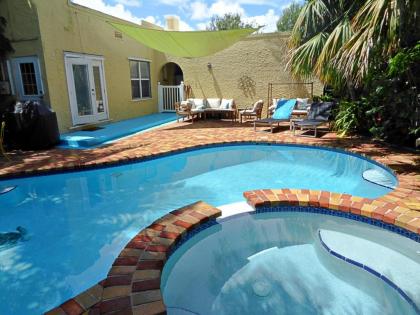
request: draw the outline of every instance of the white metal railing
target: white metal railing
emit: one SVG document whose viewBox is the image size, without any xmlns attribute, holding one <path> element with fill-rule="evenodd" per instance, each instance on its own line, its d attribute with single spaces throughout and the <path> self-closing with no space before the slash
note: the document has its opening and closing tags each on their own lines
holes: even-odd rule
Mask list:
<svg viewBox="0 0 420 315">
<path fill-rule="evenodd" d="M 184 84 L 182 81 L 180 85 L 173 85 L 169 86 L 165 85 L 161 85 L 158 81 L 158 104 L 160 112 L 167 111 L 175 111 L 175 103 L 180 102 L 184 100 Z"/>
</svg>

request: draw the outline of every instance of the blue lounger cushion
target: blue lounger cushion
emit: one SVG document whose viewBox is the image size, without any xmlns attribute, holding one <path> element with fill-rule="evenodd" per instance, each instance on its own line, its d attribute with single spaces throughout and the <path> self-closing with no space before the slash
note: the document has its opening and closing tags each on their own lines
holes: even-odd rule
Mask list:
<svg viewBox="0 0 420 315">
<path fill-rule="evenodd" d="M 278 107 L 275 111 L 272 117 L 274 119 L 281 120 L 285 120 L 290 119 L 294 107 L 296 103 L 296 99 L 291 99 L 284 102 L 284 104 Z M 280 100 L 279 103 L 281 102 Z"/>
</svg>

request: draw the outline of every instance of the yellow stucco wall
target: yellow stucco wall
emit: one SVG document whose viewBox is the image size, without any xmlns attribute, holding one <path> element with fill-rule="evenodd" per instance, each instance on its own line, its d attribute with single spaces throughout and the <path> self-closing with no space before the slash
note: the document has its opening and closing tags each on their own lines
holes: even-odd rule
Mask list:
<svg viewBox="0 0 420 315">
<path fill-rule="evenodd" d="M 105 58 L 104 63 L 110 119 L 119 120 L 157 112 L 157 79 L 155 67 L 155 51 L 136 42 L 125 36 L 121 39 L 114 36 L 114 30 L 106 21 L 117 20 L 93 10 L 70 4 L 65 0 L 58 0 L 50 1 L 36 0 L 37 4 L 46 71 L 50 89 L 50 103 L 58 115 L 60 129 L 68 129 L 72 124 L 65 71 L 64 58 L 65 52 L 99 55 Z M 144 58 L 151 61 L 152 98 L 148 100 L 133 101 L 131 97 L 131 87 L 128 57 Z"/>
<path fill-rule="evenodd" d="M 290 72 L 286 69 L 287 59 L 287 46 L 288 34 L 280 33 L 272 34 L 261 34 L 248 37 L 225 50 L 208 57 L 190 59 L 165 56 L 166 60 L 177 63 L 183 71 L 185 84 L 191 85 L 194 96 L 199 98 L 203 97 L 210 98 L 216 97 L 221 98 L 234 98 L 240 108 L 249 106 L 257 100 L 262 98 L 267 105 L 268 83 L 272 82 L 299 82 L 292 78 Z M 273 96 L 278 98 L 283 97 L 310 97 L 310 85 L 295 85 L 277 85 L 273 87 Z M 314 85 L 314 95 L 322 94 L 322 85 L 317 81 Z M 209 71 L 208 66 L 209 62 L 212 66 Z M 166 61 L 159 60 L 158 63 L 163 63 Z"/>
<path fill-rule="evenodd" d="M 35 55 L 39 57 L 44 85 L 46 92 L 44 99 L 56 111 L 61 131 L 66 131 L 73 125 L 71 115 L 64 59 L 64 54 L 68 52 L 92 55 L 98 55 L 104 57 L 104 66 L 108 100 L 109 118 L 113 120 L 120 120 L 157 112 L 157 83 L 158 79 L 155 58 L 157 52 L 126 37 L 115 38 L 115 31 L 107 22 L 120 20 L 90 9 L 72 4 L 65 0 L 46 1 L 42 0 L 5 0 L 2 8 L 10 21 L 9 34 L 16 52 L 9 57 Z M 143 59 L 151 61 L 150 67 L 151 75 L 152 99 L 132 101 L 129 65 L 129 57 Z M 14 38 L 34 38 L 17 43 Z"/>
</svg>

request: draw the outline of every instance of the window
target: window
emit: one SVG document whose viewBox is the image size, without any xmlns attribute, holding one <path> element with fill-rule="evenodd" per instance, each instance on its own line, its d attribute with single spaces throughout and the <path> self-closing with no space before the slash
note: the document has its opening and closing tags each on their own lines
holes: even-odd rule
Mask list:
<svg viewBox="0 0 420 315">
<path fill-rule="evenodd" d="M 150 71 L 150 62 L 144 61 L 130 60 L 130 73 L 131 81 L 132 99 L 138 99 L 151 98 L 151 94 Z"/>
<path fill-rule="evenodd" d="M 21 75 L 24 94 L 25 95 L 37 95 L 39 94 L 37 84 L 35 71 L 35 67 L 34 63 L 30 62 L 26 63 L 19 63 Z"/>
<path fill-rule="evenodd" d="M 20 100 L 37 100 L 42 99 L 43 92 L 42 83 L 39 64 L 37 57 L 20 57 L 12 59 L 12 65 L 15 81 L 15 85 L 17 94 Z"/>
</svg>

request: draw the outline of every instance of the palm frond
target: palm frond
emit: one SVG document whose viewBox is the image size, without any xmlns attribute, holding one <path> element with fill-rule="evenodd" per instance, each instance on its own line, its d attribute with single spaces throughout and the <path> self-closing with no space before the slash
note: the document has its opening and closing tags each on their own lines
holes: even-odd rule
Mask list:
<svg viewBox="0 0 420 315">
<path fill-rule="evenodd" d="M 362 29 L 358 30 L 340 50 L 333 61 L 333 66 L 337 68 L 343 75 L 346 79 L 352 82 L 357 86 L 362 80 L 368 72 L 369 66 L 370 55 L 372 51 L 373 44 L 373 40 L 371 35 L 372 31 L 367 26 Z"/>
<path fill-rule="evenodd" d="M 315 66 L 318 58 L 323 48 L 328 37 L 328 33 L 322 32 L 316 35 L 306 42 L 291 51 L 291 56 L 287 65 L 291 70 L 293 75 L 298 78 L 309 78 L 313 76 Z"/>
<path fill-rule="evenodd" d="M 399 16 L 398 1 L 404 1 L 402 0 L 367 0 L 366 2 L 358 12 L 353 20 L 353 27 L 357 30 L 367 27 L 370 30 L 374 43 L 383 46 L 385 52 L 390 52 L 396 47 L 398 39 L 398 22 Z"/>
<path fill-rule="evenodd" d="M 338 82 L 330 82 L 338 80 L 337 76 L 338 74 L 332 63 L 333 60 L 342 47 L 346 44 L 351 37 L 352 33 L 352 30 L 350 22 L 348 18 L 346 18 L 341 21 L 329 35 L 321 52 L 319 56 L 314 69 L 317 76 L 319 76 L 322 81 L 335 85 Z"/>
<path fill-rule="evenodd" d="M 291 34 L 290 43 L 290 47 L 297 47 L 302 41 L 304 39 L 310 38 L 318 32 L 327 23 L 331 20 L 331 13 L 329 9 L 327 0 L 310 0 L 303 6 L 297 19 Z"/>
<path fill-rule="evenodd" d="M 360 84 L 368 72 L 370 60 L 374 49 L 380 51 L 384 57 L 388 57 L 395 50 L 398 45 L 398 24 L 399 14 L 397 6 L 397 0 L 367 0 L 366 2 L 354 17 L 352 23 L 355 32 L 345 45 L 339 51 L 334 61 L 334 65 L 342 72 L 347 79 L 353 82 L 356 86 Z"/>
</svg>

